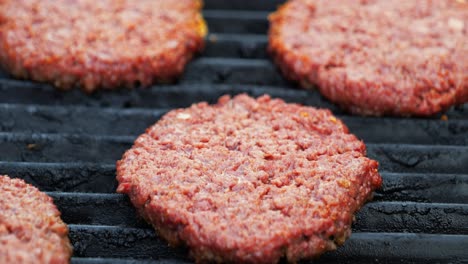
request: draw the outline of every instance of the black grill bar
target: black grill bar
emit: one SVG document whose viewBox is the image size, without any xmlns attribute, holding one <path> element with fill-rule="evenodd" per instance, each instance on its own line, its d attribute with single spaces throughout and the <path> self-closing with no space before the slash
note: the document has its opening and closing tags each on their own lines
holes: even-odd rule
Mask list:
<svg viewBox="0 0 468 264">
<path fill-rule="evenodd" d="M 45 191 L 74 192 L 105 193 L 114 193 L 117 187 L 117 183 L 115 179 L 115 164 L 89 163 L 45 163 L 23 162 L 14 162 L 0 161 L 0 172 L 7 174 L 12 177 L 21 178 L 30 183 Z"/>
<path fill-rule="evenodd" d="M 182 250 L 171 248 L 162 240 L 156 236 L 154 230 L 137 228 L 124 228 L 116 226 L 82 225 L 69 225 L 70 233 L 70 237 L 72 241 L 79 241 L 79 243 L 73 243 L 74 249 L 74 256 L 79 257 L 99 257 L 124 258 L 130 255 L 135 258 L 150 258 L 154 259 L 169 258 L 185 259 L 187 254 Z"/>
<path fill-rule="evenodd" d="M 240 93 L 245 93 L 255 96 L 260 96 L 265 94 L 269 94 L 273 97 L 278 97 L 287 101 L 330 108 L 338 112 L 338 108 L 321 97 L 317 92 L 295 89 L 291 89 L 272 86 L 264 86 L 244 85 L 236 84 L 232 85 L 218 84 L 217 85 L 200 83 L 186 84 L 174 86 L 162 86 L 147 88 L 149 89 L 122 90 L 110 92 L 97 92 L 91 95 L 84 94 L 80 91 L 74 90 L 66 92 L 61 92 L 48 85 L 41 85 L 30 82 L 7 79 L 0 79 L 0 99 L 2 103 L 27 104 L 54 105 L 80 105 L 102 107 L 112 107 L 127 108 L 131 107 L 148 108 L 165 108 L 186 107 L 195 102 L 205 100 L 213 103 L 214 99 L 225 94 L 229 94 L 234 95 Z"/>
<path fill-rule="evenodd" d="M 390 144 L 367 144 L 368 156 L 379 161 L 380 165 L 380 170 L 391 172 L 415 172 L 438 173 L 468 173 L 468 147 L 454 146 L 430 146 L 432 147 L 418 145 Z"/>
<path fill-rule="evenodd" d="M 265 59 L 268 57 L 266 49 L 267 45 L 267 39 L 265 35 L 249 34 L 210 34 L 207 39 L 206 46 L 206 50 L 203 54 L 204 57 L 225 57 L 249 59 Z"/>
<path fill-rule="evenodd" d="M 206 21 L 210 32 L 213 33 L 221 32 L 224 33 L 242 33 L 259 34 L 263 34 L 267 31 L 268 27 L 268 22 L 266 18 L 270 12 L 260 11 L 240 11 L 234 12 L 227 10 L 206 10 L 202 13 Z"/>
<path fill-rule="evenodd" d="M 241 93 L 246 93 L 252 96 L 260 96 L 264 94 L 268 94 L 273 97 L 281 98 L 288 102 L 293 102 L 332 110 L 336 114 L 345 114 L 335 105 L 325 99 L 316 91 L 310 91 L 293 88 L 284 88 L 276 86 L 262 86 L 234 84 L 207 84 L 203 83 L 183 84 L 175 86 L 158 86 L 145 89 L 123 90 L 108 92 L 97 92 L 91 95 L 84 94 L 80 91 L 75 90 L 64 92 L 58 91 L 49 85 L 35 83 L 31 82 L 0 78 L 0 102 L 3 104 L 22 104 L 49 105 L 53 106 L 64 105 L 68 106 L 75 105 L 97 107 L 136 108 L 157 108 L 161 109 L 187 107 L 196 102 L 203 101 L 215 102 L 215 98 L 225 94 L 229 94 L 233 95 Z M 451 109 L 447 113 L 449 120 L 464 120 L 468 119 L 468 103 Z M 407 119 L 410 120 L 420 120 L 418 119 Z"/>
<path fill-rule="evenodd" d="M 134 137 L 122 136 L 91 136 L 77 135 L 55 134 L 18 134 L 0 133 L 0 143 L 4 151 L 0 152 L 0 159 L 6 161 L 52 162 L 74 162 L 78 161 L 85 162 L 98 162 L 111 163 L 120 158 L 124 151 L 132 145 Z"/>
<path fill-rule="evenodd" d="M 135 138 L 131 136 L 118 136 L 59 134 L 16 134 L 1 132 L 0 141 L 4 151 L 0 152 L 0 159 L 5 161 L 54 162 L 76 162 L 76 161 L 93 163 L 97 162 L 110 163 L 120 159 L 125 150 L 131 147 Z M 368 156 L 379 161 L 381 170 L 391 172 L 463 173 L 468 174 L 468 147 L 460 146 L 436 145 L 432 146 L 405 144 L 379 144 L 367 143 Z"/>
<path fill-rule="evenodd" d="M 352 230 L 358 232 L 402 232 L 448 234 L 461 234 L 468 235 L 468 227 L 465 220 L 468 215 L 468 204 L 452 204 L 401 202 L 374 202 L 365 206 L 356 216 L 357 221 Z M 149 228 L 145 222 L 135 217 L 136 213 L 125 195 L 116 194 L 54 193 L 48 193 L 53 197 L 55 202 L 62 214 L 63 220 L 69 224 L 99 225 Z M 387 217 L 391 215 L 391 220 Z"/>
<path fill-rule="evenodd" d="M 62 213 L 62 219 L 69 224 L 99 225 L 118 226 L 141 228 L 151 228 L 143 220 L 138 217 L 135 210 L 125 195 L 120 194 L 74 193 L 62 193 L 50 192 L 49 195 L 54 198 L 54 202 Z"/>
<path fill-rule="evenodd" d="M 135 136 L 140 134 L 169 110 L 165 109 L 131 109 L 84 107 L 78 106 L 72 107 L 8 104 L 0 104 L 0 126 L 3 131 L 13 132 L 46 133 L 78 133 L 102 135 L 128 136 Z M 396 143 L 419 144 L 456 145 L 468 145 L 468 120 L 452 120 L 444 121 L 436 119 L 409 119 L 387 118 L 366 118 L 354 116 L 340 116 L 353 133 L 366 142 L 371 143 Z"/>
<path fill-rule="evenodd" d="M 286 86 L 289 85 L 278 72 L 276 68 L 269 60 L 259 59 L 250 59 L 218 58 L 199 58 L 196 63 L 189 64 L 184 75 L 179 82 L 184 83 L 200 83 L 198 82 L 217 84 L 240 84 L 263 85 Z"/>
<path fill-rule="evenodd" d="M 117 187 L 117 183 L 115 179 L 115 168 L 114 164 L 68 163 L 42 163 L 20 162 L 0 162 L 0 171 L 14 177 L 21 178 L 37 186 L 42 190 L 52 192 L 61 192 L 98 193 L 102 194 L 107 193 L 114 193 Z M 383 172 L 382 176 L 384 180 L 382 189 L 377 191 L 374 198 L 375 201 L 408 201 L 426 203 L 445 203 L 468 204 L 468 174 L 439 174 L 417 173 L 397 173 Z"/>
<path fill-rule="evenodd" d="M 468 204 L 468 194 L 467 190 L 468 186 L 468 175 L 456 174 L 406 173 L 392 173 L 382 172 L 383 182 L 382 189 L 376 192 L 374 200 L 381 201 L 381 200 L 390 201 L 407 201 L 435 203 L 457 203 Z"/>
<path fill-rule="evenodd" d="M 351 258 L 355 261 L 372 260 L 402 261 L 406 260 L 433 261 L 459 261 L 468 257 L 466 250 L 468 246 L 468 236 L 464 235 L 426 234 L 404 233 L 379 233 L 355 232 L 344 246 L 335 251 L 324 254 L 321 260 L 326 262 L 328 258 L 339 259 Z M 151 229 L 126 228 L 109 226 L 81 225 L 70 225 L 70 235 L 73 241 L 81 241 L 75 245 L 75 257 L 93 258 L 105 256 L 111 258 L 124 258 L 131 255 L 137 258 L 147 258 L 160 259 L 177 257 L 182 260 L 186 255 L 183 250 L 170 248 L 154 234 Z"/>
<path fill-rule="evenodd" d="M 199 58 L 188 65 L 184 74 L 178 82 L 180 84 L 204 83 L 219 84 L 243 84 L 260 85 L 283 86 L 289 85 L 279 73 L 274 65 L 267 59 L 250 59 L 228 58 L 214 58 Z M 9 84 L 15 85 L 15 81 L 3 81 L 0 85 Z M 26 83 L 21 82 L 20 85 L 25 85 Z M 32 83 L 29 83 L 29 85 L 36 85 Z"/>
<path fill-rule="evenodd" d="M 78 133 L 102 135 L 138 135 L 168 111 L 165 109 L 158 110 L 138 109 L 106 109 L 94 107 L 70 107 L 48 106 L 32 105 L 0 104 L 0 126 L 3 131 L 13 132 L 48 133 Z"/>
<path fill-rule="evenodd" d="M 172 258 L 160 259 L 156 260 L 140 259 L 136 259 L 114 258 L 85 258 L 73 257 L 71 263 L 74 264 L 129 264 L 173 264 L 192 263 L 191 261 L 187 260 L 178 259 Z"/>
<path fill-rule="evenodd" d="M 257 1 L 245 0 L 227 1 L 213 0 L 204 0 L 204 8 L 207 10 L 227 9 L 230 10 L 246 10 L 273 11 L 280 5 L 285 2 L 282 0 L 259 0 Z"/>
</svg>

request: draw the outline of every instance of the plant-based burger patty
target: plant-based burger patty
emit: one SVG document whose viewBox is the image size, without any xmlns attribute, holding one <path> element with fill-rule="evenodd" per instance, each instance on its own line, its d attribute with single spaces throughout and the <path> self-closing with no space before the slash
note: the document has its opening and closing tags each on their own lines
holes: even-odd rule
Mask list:
<svg viewBox="0 0 468 264">
<path fill-rule="evenodd" d="M 6 176 L 0 176 L 0 263 L 19 263 L 30 264 L 45 263 L 43 264 L 53 263 L 60 264 L 65 263 L 69 263 L 72 252 L 72 248 L 68 236 L 68 229 L 60 217 L 60 213 L 55 206 L 51 197 L 41 192 L 36 188 L 19 179 L 12 179 Z"/>
<path fill-rule="evenodd" d="M 468 102 L 468 2 L 455 0 L 432 1 L 428 0 L 397 1 L 377 0 L 291 0 L 279 8 L 277 12 L 270 16 L 269 50 L 278 65 L 287 78 L 298 82 L 305 88 L 317 87 L 324 96 L 352 113 L 364 115 L 378 115 L 427 116 L 446 110 L 453 105 Z"/>
<path fill-rule="evenodd" d="M 214 106 L 203 102 L 187 108 L 170 111 L 136 140 L 134 145 L 117 164 L 118 192 L 128 194 L 140 214 L 155 227 L 158 233 L 173 245 L 184 244 L 188 246 L 193 257 L 199 262 L 216 261 L 263 263 L 273 263 L 284 257 L 293 262 L 300 259 L 316 256 L 343 243 L 350 234 L 353 215 L 371 196 L 373 191 L 381 185 L 377 162 L 366 157 L 366 146 L 348 131 L 347 127 L 327 110 L 322 110 L 290 103 L 264 96 L 255 99 L 243 94 L 235 97 L 223 96 Z"/>
<path fill-rule="evenodd" d="M 137 1 L 125 0 L 76 0 L 72 1 L 62 0 L 0 0 L 0 64 L 6 70 L 16 77 L 52 83 L 58 88 L 67 89 L 77 86 L 89 92 L 99 88 L 110 89 L 120 87 L 148 86 L 155 82 L 164 82 L 171 81 L 181 74 L 186 64 L 194 54 L 202 49 L 207 29 L 200 13 L 202 4 L 201 0 L 141 0 Z"/>
</svg>

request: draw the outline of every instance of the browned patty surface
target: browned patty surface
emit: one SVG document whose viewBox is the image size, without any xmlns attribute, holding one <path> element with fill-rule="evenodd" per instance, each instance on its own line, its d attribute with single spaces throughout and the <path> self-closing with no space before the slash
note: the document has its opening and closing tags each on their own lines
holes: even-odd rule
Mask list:
<svg viewBox="0 0 468 264">
<path fill-rule="evenodd" d="M 52 198 L 41 192 L 36 188 L 19 179 L 11 179 L 6 176 L 0 176 L 0 263 L 16 263 L 33 264 L 42 263 L 47 264 L 51 263 L 55 264 L 68 263 L 72 253 L 72 249 L 68 236 L 68 229 L 61 219 L 60 214 L 53 202 Z"/>
<path fill-rule="evenodd" d="M 264 263 L 277 262 L 283 255 L 290 261 L 316 256 L 343 243 L 350 234 L 353 215 L 381 184 L 381 178 L 377 170 L 378 163 L 365 157 L 366 149 L 364 144 L 348 131 L 347 127 L 328 111 L 292 104 L 265 96 L 254 99 L 246 95 L 238 95 L 232 99 L 228 96 L 221 97 L 216 105 L 209 105 L 204 102 L 193 105 L 189 108 L 170 111 L 136 140 L 134 145 L 117 164 L 118 192 L 128 194 L 142 216 L 154 226 L 158 233 L 172 244 L 186 244 L 197 261 L 203 262 L 209 260 L 239 262 Z"/>
<path fill-rule="evenodd" d="M 196 52 L 203 48 L 203 39 L 207 30 L 200 13 L 201 0 L 141 0 L 137 1 L 125 0 L 116 1 L 112 0 L 1 0 L 0 5 L 0 65 L 15 76 L 40 81 L 49 82 L 62 89 L 68 89 L 74 86 L 78 86 L 87 91 L 92 91 L 98 88 L 132 87 L 136 85 L 148 86 L 155 81 L 162 82 L 170 81 L 182 73 L 185 65 Z"/>
<path fill-rule="evenodd" d="M 270 16 L 269 49 L 277 64 L 288 78 L 300 82 L 303 87 L 310 88 L 316 85 L 324 96 L 353 113 L 367 115 L 406 115 L 427 116 L 447 109 L 452 105 L 468 102 L 468 2 L 464 0 L 440 0 L 436 1 L 424 0 L 400 1 L 376 0 L 291 0 Z"/>
</svg>

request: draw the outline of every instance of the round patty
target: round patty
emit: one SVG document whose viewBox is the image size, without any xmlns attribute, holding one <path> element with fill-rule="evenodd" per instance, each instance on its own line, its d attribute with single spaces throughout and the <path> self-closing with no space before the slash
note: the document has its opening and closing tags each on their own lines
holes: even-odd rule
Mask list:
<svg viewBox="0 0 468 264">
<path fill-rule="evenodd" d="M 436 1 L 424 0 L 400 1 L 376 0 L 291 0 L 270 17 L 269 49 L 274 59 L 288 79 L 300 82 L 305 89 L 317 86 L 323 95 L 350 112 L 365 115 L 403 115 L 428 116 L 447 109 L 453 105 L 468 102 L 468 2 L 461 0 L 440 0 Z"/>
<path fill-rule="evenodd" d="M 67 89 L 78 86 L 89 92 L 99 88 L 133 87 L 137 85 L 148 86 L 154 82 L 169 82 L 182 73 L 184 67 L 194 54 L 202 49 L 205 35 L 207 30 L 200 13 L 201 0 L 141 0 L 137 1 L 125 0 L 116 1 L 112 0 L 5 0 L 0 2 L 0 64 L 13 75 L 20 78 L 27 78 L 37 81 L 53 83 L 58 88 Z"/>
<path fill-rule="evenodd" d="M 350 234 L 353 215 L 382 183 L 377 170 L 378 163 L 365 157 L 366 146 L 347 130 L 345 125 L 328 111 L 292 104 L 265 96 L 254 99 L 246 95 L 239 95 L 232 99 L 228 96 L 221 97 L 216 105 L 198 103 L 189 108 L 170 111 L 136 140 L 134 145 L 117 164 L 118 192 L 127 194 L 144 218 L 153 225 L 160 235 L 174 245 L 181 243 L 186 244 L 197 261 L 224 261 L 262 263 L 277 262 L 283 255 L 290 261 L 316 256 L 343 243 Z"/>
<path fill-rule="evenodd" d="M 0 176 L 0 263 L 22 263 L 26 264 L 33 263 L 69 263 L 72 252 L 72 248 L 68 238 L 68 228 L 60 218 L 60 214 L 53 202 L 52 198 L 41 192 L 36 188 L 19 179 L 11 179 L 6 176 Z"/>
</svg>

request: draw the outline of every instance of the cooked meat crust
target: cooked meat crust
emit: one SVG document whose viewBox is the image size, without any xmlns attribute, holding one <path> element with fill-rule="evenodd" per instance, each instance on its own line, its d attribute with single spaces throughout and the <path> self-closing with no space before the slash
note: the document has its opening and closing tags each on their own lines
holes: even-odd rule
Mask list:
<svg viewBox="0 0 468 264">
<path fill-rule="evenodd" d="M 181 74 L 186 64 L 194 54 L 202 49 L 205 35 L 207 30 L 200 13 L 201 0 L 141 0 L 137 1 L 125 0 L 77 0 L 73 1 L 61 0 L 1 0 L 0 5 L 0 65 L 16 77 L 52 83 L 58 88 L 67 89 L 78 86 L 89 92 L 99 88 L 110 89 L 123 86 L 130 87 L 137 85 L 148 86 L 154 82 L 168 82 Z"/>
<path fill-rule="evenodd" d="M 397 1 L 377 0 L 291 0 L 270 17 L 269 50 L 278 65 L 287 78 L 299 82 L 305 88 L 317 87 L 323 95 L 350 112 L 363 115 L 379 115 L 428 116 L 447 109 L 453 105 L 468 102 L 468 2 L 455 0 L 432 1 L 428 0 Z"/>
<path fill-rule="evenodd" d="M 68 237 L 68 228 L 60 218 L 60 214 L 53 202 L 52 198 L 41 192 L 36 188 L 19 179 L 11 179 L 6 176 L 0 176 L 0 263 L 14 263 L 33 264 L 42 263 L 46 264 L 53 263 L 58 264 L 65 263 L 69 263 L 72 252 L 72 248 Z"/>
<path fill-rule="evenodd" d="M 262 263 L 274 263 L 284 256 L 290 261 L 316 256 L 343 243 L 350 234 L 353 215 L 381 184 L 381 178 L 377 170 L 378 163 L 365 157 L 366 149 L 364 144 L 348 131 L 347 127 L 328 111 L 292 104 L 265 96 L 255 99 L 245 95 L 239 95 L 232 99 L 228 96 L 221 97 L 216 105 L 198 103 L 186 109 L 172 110 L 136 140 L 134 145 L 117 164 L 118 192 L 128 194 L 141 215 L 154 226 L 158 233 L 174 245 L 182 243 L 189 247 L 192 255 L 198 262 L 215 261 Z"/>
</svg>

